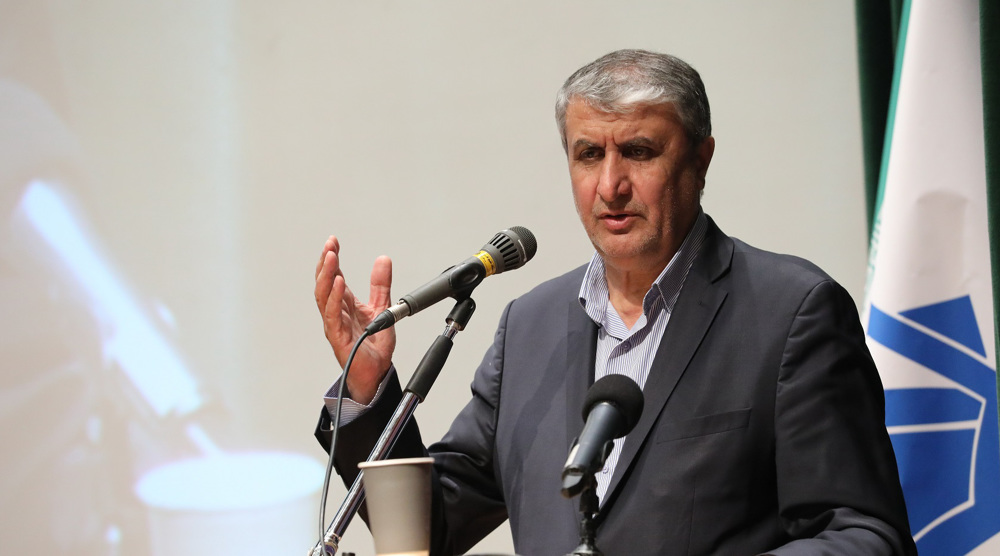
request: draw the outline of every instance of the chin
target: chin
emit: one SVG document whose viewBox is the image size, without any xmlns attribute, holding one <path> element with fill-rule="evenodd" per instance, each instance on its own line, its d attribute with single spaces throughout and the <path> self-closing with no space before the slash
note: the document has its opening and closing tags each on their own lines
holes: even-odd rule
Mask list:
<svg viewBox="0 0 1000 556">
<path fill-rule="evenodd" d="M 633 234 L 624 234 L 620 235 L 605 235 L 592 241 L 596 249 L 605 260 L 638 260 L 656 256 L 658 251 L 656 238 L 646 237 L 637 237 Z"/>
<path fill-rule="evenodd" d="M 595 244 L 597 250 L 605 260 L 626 259 L 630 259 L 641 256 L 644 251 L 641 245 L 636 245 L 632 242 L 606 242 L 600 242 Z"/>
</svg>

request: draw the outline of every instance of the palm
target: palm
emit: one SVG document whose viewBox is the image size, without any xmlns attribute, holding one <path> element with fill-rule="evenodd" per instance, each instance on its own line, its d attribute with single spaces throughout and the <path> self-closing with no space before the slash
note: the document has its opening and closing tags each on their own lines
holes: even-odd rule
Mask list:
<svg viewBox="0 0 1000 556">
<path fill-rule="evenodd" d="M 336 238 L 331 236 L 327 241 L 316 270 L 316 283 L 315 296 L 318 308 L 323 317 L 325 333 L 342 368 L 346 365 L 349 354 L 365 328 L 377 315 L 387 308 L 390 302 L 391 262 L 387 257 L 379 257 L 373 266 L 369 299 L 368 303 L 362 303 L 347 286 L 340 265 L 339 254 L 340 246 Z M 393 329 L 388 329 L 371 336 L 359 347 L 351 364 L 348 385 L 352 399 L 364 403 L 370 401 L 389 368 L 395 345 L 395 333 Z"/>
</svg>

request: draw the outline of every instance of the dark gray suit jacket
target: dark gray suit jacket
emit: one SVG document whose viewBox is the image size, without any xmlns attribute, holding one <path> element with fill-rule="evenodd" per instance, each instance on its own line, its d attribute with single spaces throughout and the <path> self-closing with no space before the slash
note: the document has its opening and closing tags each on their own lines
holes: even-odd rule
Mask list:
<svg viewBox="0 0 1000 556">
<path fill-rule="evenodd" d="M 627 437 L 601 511 L 596 545 L 608 555 L 895 554 L 914 554 L 892 448 L 885 429 L 883 390 L 850 295 L 807 260 L 761 251 L 725 235 L 710 221 L 706 242 L 684 284 L 644 388 L 645 406 L 638 424 Z M 584 267 L 541 285 L 507 305 L 492 344 L 474 378 L 471 399 L 442 440 L 428 449 L 435 459 L 434 554 L 460 554 L 509 517 L 517 552 L 526 556 L 564 556 L 579 543 L 578 503 L 560 497 L 560 473 L 572 441 L 582 428 L 582 403 L 593 378 L 597 328 L 577 302 Z M 374 409 L 343 428 L 335 464 L 348 485 L 402 395 L 395 378 Z M 415 423 L 400 440 L 391 458 L 425 454 Z M 316 433 L 322 444 L 328 444 L 329 417 L 324 410 Z"/>
</svg>

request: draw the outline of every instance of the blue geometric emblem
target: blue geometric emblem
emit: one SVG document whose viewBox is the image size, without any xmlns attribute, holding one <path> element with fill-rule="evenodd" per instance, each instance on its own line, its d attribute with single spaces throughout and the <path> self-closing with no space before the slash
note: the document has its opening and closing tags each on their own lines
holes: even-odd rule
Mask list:
<svg viewBox="0 0 1000 556">
<path fill-rule="evenodd" d="M 885 347 L 958 385 L 954 387 L 937 386 L 886 390 L 886 423 L 896 454 L 911 527 L 920 554 L 924 556 L 964 555 L 1000 531 L 1000 433 L 998 429 L 997 372 L 968 352 L 985 357 L 983 339 L 968 296 L 905 311 L 895 316 L 887 314 L 872 304 L 867 335 Z"/>
</svg>

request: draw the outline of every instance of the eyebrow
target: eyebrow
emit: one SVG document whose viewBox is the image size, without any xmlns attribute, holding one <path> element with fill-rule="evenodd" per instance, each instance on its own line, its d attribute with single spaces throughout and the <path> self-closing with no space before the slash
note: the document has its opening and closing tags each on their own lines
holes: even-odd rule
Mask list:
<svg viewBox="0 0 1000 556">
<path fill-rule="evenodd" d="M 652 139 L 645 137 L 637 137 L 624 142 L 620 147 L 634 147 L 638 146 L 647 147 L 656 147 L 657 145 Z"/>
<path fill-rule="evenodd" d="M 579 139 L 574 142 L 572 146 L 574 151 L 582 147 L 595 147 L 604 148 L 597 145 L 597 144 L 592 142 L 585 139 Z"/>
<path fill-rule="evenodd" d="M 642 136 L 639 136 L 628 140 L 621 144 L 619 148 L 641 147 L 654 148 L 658 148 L 658 144 L 650 138 Z M 586 139 L 577 139 L 572 146 L 572 151 L 575 152 L 581 149 L 594 147 L 604 149 L 604 147 Z"/>
</svg>

